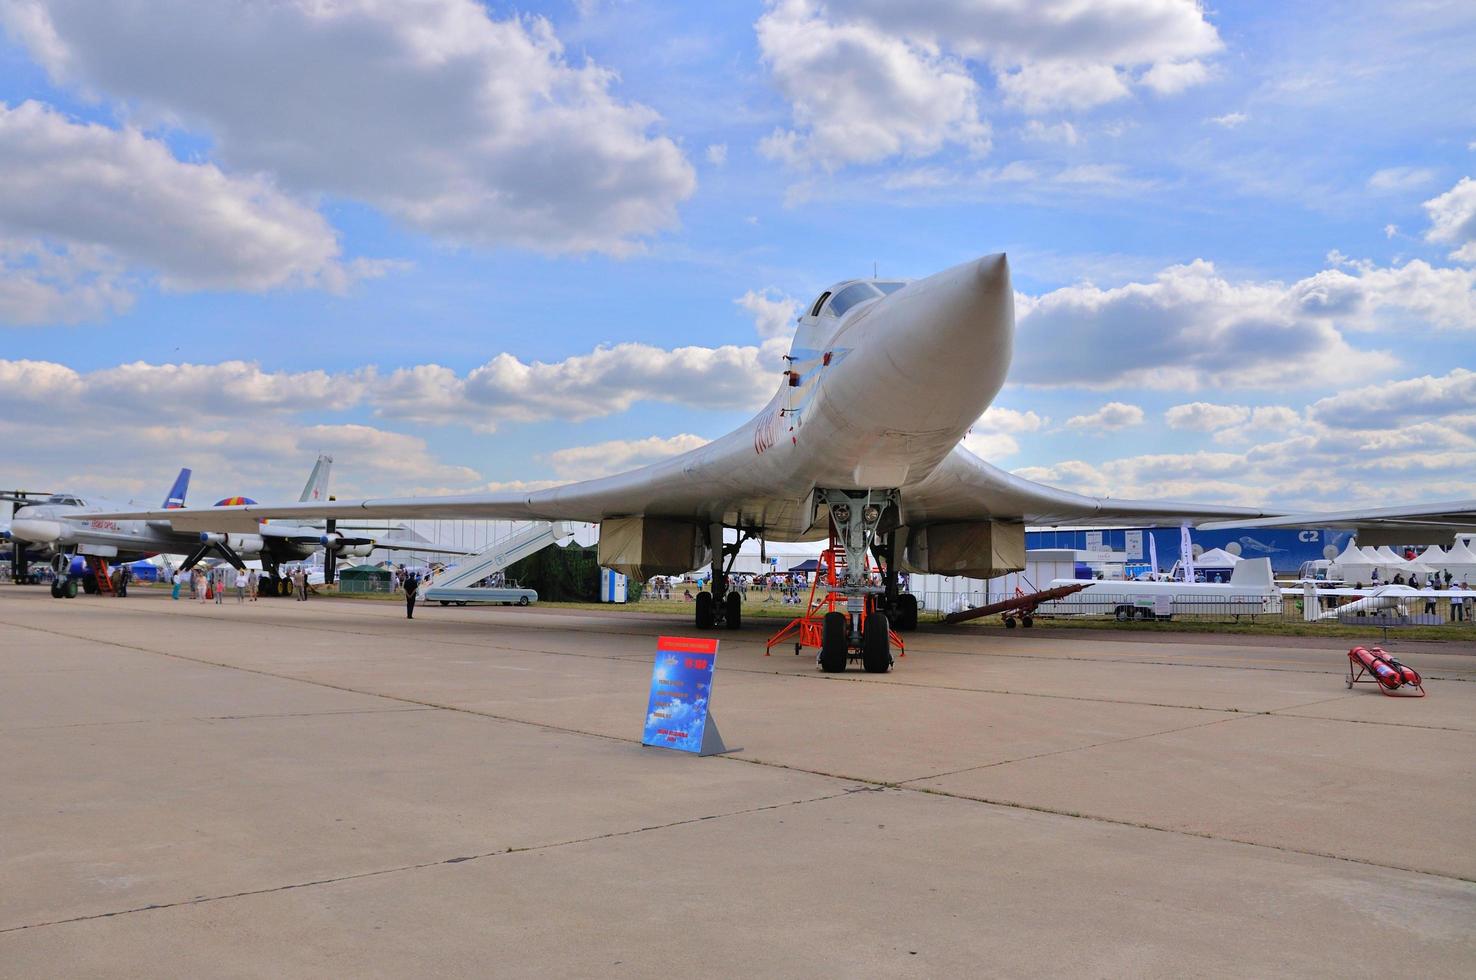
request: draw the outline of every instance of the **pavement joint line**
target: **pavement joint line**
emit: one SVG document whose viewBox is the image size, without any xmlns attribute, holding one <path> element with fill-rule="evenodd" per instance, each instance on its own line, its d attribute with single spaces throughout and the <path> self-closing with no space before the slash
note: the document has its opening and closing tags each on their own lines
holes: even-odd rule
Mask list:
<svg viewBox="0 0 1476 980">
<path fill-rule="evenodd" d="M 1055 815 L 1107 824 L 1269 850 L 1355 864 L 1362 866 L 1451 880 L 1476 885 L 1476 879 L 1455 873 L 1391 864 L 1330 852 L 1214 834 L 1209 832 L 1162 826 L 1146 822 L 1068 810 L 1050 806 L 989 798 L 927 787 L 899 786 L 901 790 L 970 801 L 993 806 Z"/>
<path fill-rule="evenodd" d="M 719 760 L 806 773 L 878 788 L 946 797 L 989 805 L 1198 838 L 1346 862 L 1376 868 L 1430 876 L 1470 883 L 1476 880 L 1451 873 L 1381 863 L 1345 855 L 1223 836 L 1180 828 L 1166 827 L 1143 822 L 1040 805 L 980 797 L 928 787 L 910 786 L 894 781 L 840 774 L 749 757 L 723 755 L 714 757 Z M 23 626 L 36 631 L 96 642 L 193 663 L 198 663 L 405 703 L 419 705 L 562 733 L 588 736 L 627 744 L 634 743 L 634 739 L 514 718 L 477 710 L 399 696 L 373 693 L 324 682 L 275 674 L 262 670 L 148 649 L 118 642 L 77 636 L 33 626 Z M 1230 712 L 1253 717 L 1268 715 L 1269 712 Z M 97 918 L 156 907 L 150 907 L 82 918 Z M 369 872 L 355 877 L 364 877 L 387 872 Z M 445 862 L 431 862 L 428 866 Z"/>
<path fill-rule="evenodd" d="M 30 726 L 0 729 L 0 737 L 11 734 L 85 728 L 157 724 L 171 724 L 201 722 L 247 720 L 265 720 L 310 717 L 330 717 L 369 714 L 398 713 L 437 710 L 434 706 L 403 705 L 405 706 L 357 709 L 204 716 L 190 716 L 175 718 L 156 718 Z"/>
<path fill-rule="evenodd" d="M 993 768 L 1112 745 L 1223 724 L 1239 720 L 1236 716 L 1135 735 L 1109 739 L 1085 745 L 1074 746 L 1003 760 L 915 777 L 899 781 L 894 785 L 910 788 L 907 784 Z M 1254 717 L 1252 713 L 1245 713 L 1240 717 Z"/>
<path fill-rule="evenodd" d="M 872 790 L 868 786 L 851 788 L 818 796 L 683 818 L 665 823 L 521 847 L 511 846 L 490 851 L 331 877 L 170 902 L 153 903 L 148 905 L 0 928 L 0 935 L 34 929 L 99 920 L 151 911 L 158 911 L 263 895 L 478 861 L 502 856 L 537 852 L 661 831 L 705 822 L 829 801 Z"/>
</svg>

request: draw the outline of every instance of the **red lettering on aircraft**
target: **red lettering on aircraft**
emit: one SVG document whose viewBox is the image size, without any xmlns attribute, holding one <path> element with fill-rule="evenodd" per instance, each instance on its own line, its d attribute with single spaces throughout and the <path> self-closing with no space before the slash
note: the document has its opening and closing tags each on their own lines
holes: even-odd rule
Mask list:
<svg viewBox="0 0 1476 980">
<path fill-rule="evenodd" d="M 759 421 L 755 427 L 753 438 L 756 454 L 761 455 L 775 444 L 775 432 L 777 415 L 771 414 Z"/>
</svg>

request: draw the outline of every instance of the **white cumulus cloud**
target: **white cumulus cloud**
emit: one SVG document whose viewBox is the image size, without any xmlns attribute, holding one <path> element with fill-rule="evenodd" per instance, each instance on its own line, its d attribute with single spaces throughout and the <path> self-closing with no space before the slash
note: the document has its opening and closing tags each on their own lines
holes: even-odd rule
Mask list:
<svg viewBox="0 0 1476 980">
<path fill-rule="evenodd" d="M 1134 405 L 1113 401 L 1105 404 L 1092 413 L 1070 417 L 1065 424 L 1068 428 L 1112 431 L 1142 424 L 1145 416 L 1141 408 Z"/>
<path fill-rule="evenodd" d="M 1032 384 L 1108 388 L 1137 385 L 1155 389 L 1191 391 L 1212 387 L 1274 388 L 1346 383 L 1388 373 L 1399 362 L 1392 351 L 1362 349 L 1349 342 L 1347 333 L 1425 328 L 1458 331 L 1476 328 L 1476 270 L 1433 267 L 1419 260 L 1388 269 L 1358 262 L 1346 269 L 1330 269 L 1290 284 L 1272 281 L 1234 282 L 1219 274 L 1211 263 L 1201 260 L 1163 270 L 1153 280 L 1104 289 L 1090 284 L 1070 285 L 1038 297 L 1017 296 L 1018 335 L 1012 380 Z"/>
<path fill-rule="evenodd" d="M 776 131 L 762 146 L 771 157 L 834 169 L 848 163 L 870 163 L 891 157 L 932 155 L 952 142 L 979 152 L 988 148 L 988 123 L 980 114 L 982 91 L 974 72 L 988 72 L 1006 103 L 1031 115 L 1052 110 L 1083 110 L 1128 97 L 1135 85 L 1167 96 L 1208 80 L 1211 71 L 1202 59 L 1221 50 L 1219 34 L 1195 0 L 1035 0 L 944 0 L 923 4 L 903 4 L 882 0 L 772 0 L 756 26 L 761 53 L 794 116 L 795 129 Z"/>
<path fill-rule="evenodd" d="M 125 4 L 100 4 L 87 0 L 2 0 L 0 22 L 58 81 L 99 99 L 116 100 L 140 117 L 206 132 L 219 162 L 241 172 L 273 174 L 284 189 L 362 200 L 421 230 L 459 242 L 529 247 L 550 252 L 628 251 L 644 236 L 675 225 L 678 205 L 695 187 L 694 169 L 672 139 L 652 133 L 659 120 L 652 110 L 613 95 L 614 73 L 590 61 L 571 63 L 548 20 L 530 15 L 497 20 L 477 0 L 426 0 L 393 4 L 375 0 L 279 0 L 267 4 L 232 0 L 140 0 Z"/>
<path fill-rule="evenodd" d="M 680 434 L 672 437 L 649 437 L 631 440 L 613 440 L 591 445 L 566 448 L 548 454 L 547 458 L 560 478 L 568 480 L 584 480 L 626 471 L 698 448 L 711 440 L 692 434 Z"/>
<path fill-rule="evenodd" d="M 0 105 L 0 232 L 9 237 L 0 254 L 0 311 L 16 322 L 76 322 L 127 307 L 131 293 L 128 270 L 153 275 L 167 290 L 238 289 L 258 291 L 293 286 L 343 289 L 354 275 L 377 272 L 371 264 L 345 265 L 335 232 L 317 211 L 280 191 L 266 178 L 230 176 L 213 164 L 181 162 L 160 142 L 135 129 L 76 122 L 39 103 L 26 102 L 14 107 Z"/>
<path fill-rule="evenodd" d="M 1430 242 L 1458 246 L 1450 255 L 1451 258 L 1464 263 L 1476 264 L 1476 182 L 1469 177 L 1464 177 L 1449 191 L 1423 203 L 1432 224 L 1424 237 Z"/>
<path fill-rule="evenodd" d="M 760 147 L 766 155 L 797 165 L 812 163 L 831 170 L 850 163 L 872 163 L 894 156 L 926 156 L 953 142 L 977 152 L 988 151 L 990 128 L 979 116 L 979 86 L 959 60 L 945 56 L 936 45 L 916 43 L 878 26 L 860 22 L 835 23 L 827 19 L 824 7 L 806 0 L 778 0 L 756 24 L 760 51 L 778 87 L 789 101 L 798 130 L 776 130 Z"/>
</svg>

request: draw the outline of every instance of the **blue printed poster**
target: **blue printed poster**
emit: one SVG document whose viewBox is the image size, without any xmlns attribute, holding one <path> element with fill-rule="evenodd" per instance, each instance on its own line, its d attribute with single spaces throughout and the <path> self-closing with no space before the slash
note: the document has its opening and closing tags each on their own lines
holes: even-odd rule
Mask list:
<svg viewBox="0 0 1476 980">
<path fill-rule="evenodd" d="M 718 640 L 660 636 L 654 665 L 642 744 L 700 754 L 708 716 L 708 709 L 718 644 Z"/>
</svg>

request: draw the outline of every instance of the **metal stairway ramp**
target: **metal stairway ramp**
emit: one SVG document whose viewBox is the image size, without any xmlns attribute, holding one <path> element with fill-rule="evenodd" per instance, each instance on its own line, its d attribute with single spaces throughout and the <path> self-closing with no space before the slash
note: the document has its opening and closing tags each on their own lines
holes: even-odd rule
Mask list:
<svg viewBox="0 0 1476 980">
<path fill-rule="evenodd" d="M 467 557 L 457 564 L 449 567 L 422 586 L 420 595 L 424 600 L 459 603 L 485 602 L 527 604 L 538 599 L 534 590 L 509 587 L 476 587 L 472 584 L 503 570 L 514 563 L 551 545 L 564 543 L 573 537 L 573 526 L 570 522 L 556 521 L 551 523 L 535 522 L 524 528 L 514 531 L 481 551 Z"/>
</svg>

